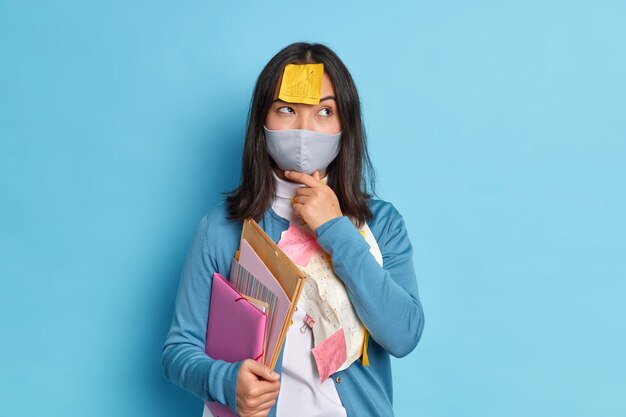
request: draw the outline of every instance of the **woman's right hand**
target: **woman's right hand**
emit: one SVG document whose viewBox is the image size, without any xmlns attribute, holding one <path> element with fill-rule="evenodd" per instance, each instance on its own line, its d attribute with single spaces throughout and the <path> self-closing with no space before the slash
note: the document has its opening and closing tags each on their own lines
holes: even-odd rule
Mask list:
<svg viewBox="0 0 626 417">
<path fill-rule="evenodd" d="M 280 388 L 279 375 L 266 366 L 251 359 L 243 361 L 238 371 L 236 391 L 237 410 L 239 417 L 266 417 L 271 409 L 275 404 Z"/>
</svg>

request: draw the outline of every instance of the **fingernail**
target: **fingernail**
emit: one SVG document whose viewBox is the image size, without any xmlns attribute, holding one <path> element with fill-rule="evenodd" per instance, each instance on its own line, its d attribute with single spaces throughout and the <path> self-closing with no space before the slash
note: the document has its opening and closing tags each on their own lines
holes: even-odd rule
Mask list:
<svg viewBox="0 0 626 417">
<path fill-rule="evenodd" d="M 290 174 L 290 171 L 285 171 L 285 174 L 286 176 Z"/>
</svg>

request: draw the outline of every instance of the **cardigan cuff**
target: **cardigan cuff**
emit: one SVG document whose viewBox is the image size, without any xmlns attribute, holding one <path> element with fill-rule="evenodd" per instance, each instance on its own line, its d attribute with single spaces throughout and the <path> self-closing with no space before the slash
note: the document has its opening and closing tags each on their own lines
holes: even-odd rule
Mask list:
<svg viewBox="0 0 626 417">
<path fill-rule="evenodd" d="M 238 376 L 238 372 L 242 362 L 238 362 L 232 363 L 228 370 L 224 380 L 224 393 L 226 400 L 226 404 L 237 416 L 236 395 L 236 391 Z"/>
<path fill-rule="evenodd" d="M 360 244 L 362 246 L 362 250 L 369 251 L 370 247 L 361 234 L 347 216 L 340 216 L 324 223 L 316 229 L 317 241 L 324 250 L 332 256 L 339 253 L 346 254 L 354 250 L 358 250 Z"/>
</svg>

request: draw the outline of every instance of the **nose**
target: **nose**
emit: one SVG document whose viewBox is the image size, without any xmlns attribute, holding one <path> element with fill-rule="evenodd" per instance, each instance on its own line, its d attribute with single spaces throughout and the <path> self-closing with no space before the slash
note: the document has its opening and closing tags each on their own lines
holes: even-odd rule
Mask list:
<svg viewBox="0 0 626 417">
<path fill-rule="evenodd" d="M 306 111 L 301 111 L 299 115 L 298 114 L 298 119 L 296 124 L 296 128 L 298 129 L 309 130 L 313 130 L 313 124 L 311 119 L 311 115 Z"/>
</svg>

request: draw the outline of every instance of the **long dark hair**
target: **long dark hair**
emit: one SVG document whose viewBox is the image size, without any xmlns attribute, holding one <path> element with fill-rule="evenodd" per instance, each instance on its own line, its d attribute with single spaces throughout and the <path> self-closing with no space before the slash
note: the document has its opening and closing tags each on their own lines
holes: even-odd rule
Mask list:
<svg viewBox="0 0 626 417">
<path fill-rule="evenodd" d="M 361 225 L 373 217 L 366 201 L 374 194 L 374 170 L 368 154 L 365 131 L 362 121 L 359 97 L 355 84 L 347 68 L 337 55 L 329 48 L 323 44 L 294 43 L 281 50 L 269 61 L 260 74 L 255 86 L 250 108 L 244 148 L 240 183 L 235 190 L 224 193 L 228 195 L 226 199 L 230 219 L 243 220 L 250 217 L 258 221 L 272 204 L 276 187 L 272 171 L 274 164 L 267 151 L 263 127 L 268 112 L 272 102 L 275 89 L 282 72 L 287 64 L 323 63 L 325 71 L 333 83 L 342 132 L 339 154 L 328 167 L 328 186 L 332 188 L 338 198 L 343 214 L 353 218 Z"/>
</svg>

